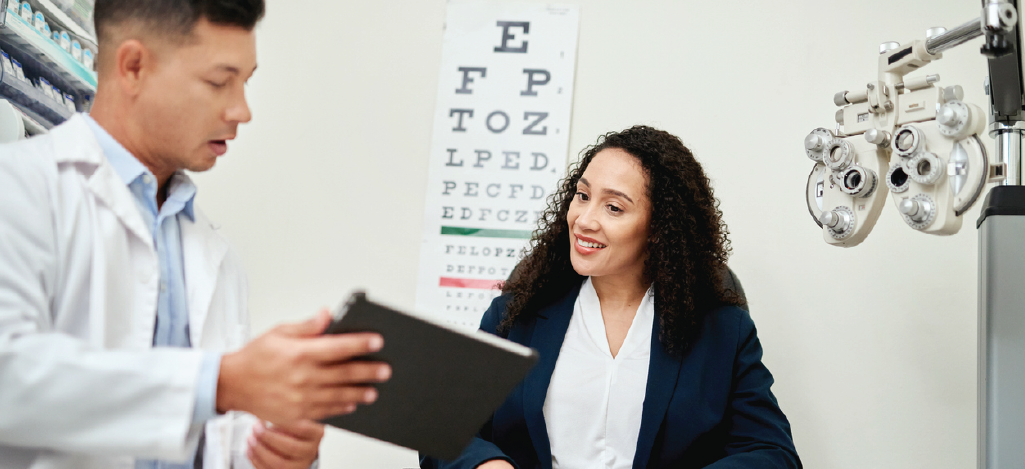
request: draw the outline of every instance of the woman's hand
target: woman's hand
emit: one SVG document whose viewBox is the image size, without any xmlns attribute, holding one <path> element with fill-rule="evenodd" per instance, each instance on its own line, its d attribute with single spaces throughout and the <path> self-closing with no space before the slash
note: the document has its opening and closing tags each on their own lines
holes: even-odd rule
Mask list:
<svg viewBox="0 0 1025 469">
<path fill-rule="evenodd" d="M 324 435 L 324 426 L 314 421 L 305 420 L 285 425 L 274 425 L 269 428 L 261 421 L 254 426 L 253 433 L 248 442 L 248 456 L 250 460 L 257 469 L 308 469 L 317 458 L 319 445 Z"/>
<path fill-rule="evenodd" d="M 515 469 L 511 464 L 504 460 L 490 460 L 478 466 L 477 465 L 477 469 Z"/>
</svg>

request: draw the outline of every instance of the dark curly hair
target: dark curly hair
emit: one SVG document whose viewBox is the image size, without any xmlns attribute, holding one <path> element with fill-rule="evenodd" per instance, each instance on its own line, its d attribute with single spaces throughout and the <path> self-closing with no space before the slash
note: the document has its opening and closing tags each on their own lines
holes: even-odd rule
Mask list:
<svg viewBox="0 0 1025 469">
<path fill-rule="evenodd" d="M 669 352 L 684 352 L 692 343 L 705 313 L 720 305 L 741 305 L 743 300 L 724 286 L 724 275 L 729 275 L 725 264 L 731 250 L 727 229 L 709 180 L 689 149 L 673 134 L 647 126 L 635 126 L 620 132 L 610 132 L 600 137 L 595 144 L 585 149 L 581 160 L 573 166 L 557 191 L 551 195 L 524 256 L 502 288 L 503 294 L 511 295 L 500 329 L 507 330 L 514 324 L 561 298 L 585 279 L 572 268 L 567 213 L 577 190 L 577 183 L 596 154 L 608 148 L 621 149 L 638 159 L 647 176 L 647 194 L 651 203 L 651 220 L 645 276 L 653 282 L 656 314 L 661 326 L 660 341 Z"/>
</svg>

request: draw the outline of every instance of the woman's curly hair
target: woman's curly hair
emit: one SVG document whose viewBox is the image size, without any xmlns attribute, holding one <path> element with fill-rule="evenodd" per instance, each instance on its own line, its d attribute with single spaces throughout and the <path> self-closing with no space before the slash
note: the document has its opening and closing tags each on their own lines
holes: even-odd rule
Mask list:
<svg viewBox="0 0 1025 469">
<path fill-rule="evenodd" d="M 607 133 L 584 151 L 583 158 L 573 166 L 557 191 L 551 195 L 523 258 L 503 286 L 502 294 L 511 295 L 500 330 L 508 330 L 511 326 L 561 298 L 585 279 L 573 270 L 570 258 L 571 245 L 567 214 L 577 190 L 577 183 L 596 154 L 608 148 L 621 149 L 638 159 L 647 176 L 647 193 L 652 209 L 645 274 L 654 286 L 654 303 L 661 327 L 661 343 L 669 352 L 683 352 L 692 344 L 705 313 L 720 305 L 741 305 L 742 299 L 724 286 L 724 275 L 728 275 L 726 262 L 731 250 L 727 229 L 709 180 L 688 148 L 673 134 L 647 126 L 635 126 L 624 131 Z"/>
</svg>

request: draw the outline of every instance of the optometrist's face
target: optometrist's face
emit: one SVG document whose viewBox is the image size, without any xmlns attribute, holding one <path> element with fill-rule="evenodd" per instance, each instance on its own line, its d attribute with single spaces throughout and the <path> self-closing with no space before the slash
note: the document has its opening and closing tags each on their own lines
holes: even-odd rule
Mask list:
<svg viewBox="0 0 1025 469">
<path fill-rule="evenodd" d="M 191 35 L 184 44 L 161 48 L 158 63 L 139 98 L 146 103 L 138 108 L 149 114 L 143 119 L 151 151 L 176 168 L 200 171 L 210 169 L 227 150 L 227 142 L 235 138 L 239 125 L 250 121 L 252 116 L 245 97 L 245 84 L 256 69 L 255 33 L 242 28 L 213 24 L 203 19 L 197 23 Z"/>
<path fill-rule="evenodd" d="M 648 178 L 638 159 L 621 149 L 610 148 L 598 152 L 587 167 L 577 185 L 577 192 L 569 208 L 567 217 L 570 233 L 570 258 L 575 271 L 581 275 L 594 277 L 621 276 L 643 278 L 644 264 L 646 259 L 651 217 L 651 204 L 647 194 Z"/>
</svg>

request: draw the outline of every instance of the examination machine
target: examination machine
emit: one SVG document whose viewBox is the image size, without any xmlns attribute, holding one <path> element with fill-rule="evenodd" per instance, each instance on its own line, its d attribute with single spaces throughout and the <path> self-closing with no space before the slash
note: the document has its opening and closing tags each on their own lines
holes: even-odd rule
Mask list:
<svg viewBox="0 0 1025 469">
<path fill-rule="evenodd" d="M 935 235 L 951 235 L 961 230 L 964 215 L 977 201 L 983 203 L 977 225 L 979 241 L 978 469 L 1025 468 L 1025 284 L 1025 189 L 1022 185 L 1022 138 L 1025 127 L 1025 101 L 1023 95 L 1020 0 L 982 0 L 981 16 L 951 29 L 931 28 L 923 38 L 904 45 L 887 41 L 880 46 L 877 77 L 862 87 L 837 93 L 832 100 L 837 107 L 835 128 L 816 128 L 805 137 L 806 156 L 814 162 L 806 187 L 807 208 L 828 244 L 850 248 L 864 241 L 878 220 L 889 198 L 903 222 L 913 230 Z M 981 51 L 989 66 L 985 87 L 989 102 L 981 106 L 965 101 L 962 86 L 940 84 L 939 75 L 917 73 L 922 67 L 942 58 L 943 52 L 983 36 Z M 991 153 L 979 137 L 985 131 L 996 140 Z"/>
</svg>

